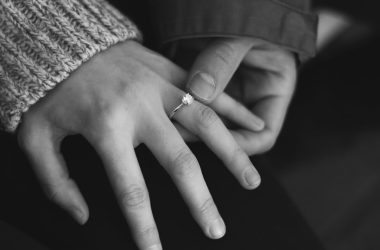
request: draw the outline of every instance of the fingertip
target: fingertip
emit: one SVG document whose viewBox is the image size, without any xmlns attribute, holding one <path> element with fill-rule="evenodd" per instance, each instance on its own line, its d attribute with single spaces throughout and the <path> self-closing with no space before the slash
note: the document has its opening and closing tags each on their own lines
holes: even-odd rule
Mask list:
<svg viewBox="0 0 380 250">
<path fill-rule="evenodd" d="M 259 132 L 263 130 L 264 130 L 265 126 L 265 121 L 260 118 L 255 116 L 252 120 L 251 125 L 252 123 L 252 129 L 257 132 Z"/>
<path fill-rule="evenodd" d="M 251 168 L 250 168 L 246 170 L 244 174 L 244 178 L 245 182 L 243 186 L 247 189 L 252 190 L 257 188 L 261 183 L 261 178 L 257 171 Z"/>
<path fill-rule="evenodd" d="M 78 224 L 83 225 L 86 223 L 89 217 L 89 210 L 84 198 L 79 190 L 79 189 L 76 183 L 71 179 L 68 180 L 66 187 L 66 192 L 63 192 L 62 195 L 61 200 L 57 200 L 57 203 L 67 208 L 67 210 Z"/>
<path fill-rule="evenodd" d="M 266 125 L 265 121 L 261 118 L 259 117 L 251 111 L 242 106 L 242 117 L 246 117 L 245 119 L 247 126 L 247 128 L 252 130 L 253 131 L 258 132 L 262 131 L 265 127 Z M 244 123 L 244 120 L 243 121 Z"/>
<path fill-rule="evenodd" d="M 146 250 L 162 250 L 163 248 L 161 244 L 156 244 L 158 245 L 154 245 L 147 248 Z"/>
<path fill-rule="evenodd" d="M 78 224 L 83 225 L 88 221 L 89 215 L 88 211 L 85 211 L 88 209 L 79 208 L 75 208 L 73 214 L 74 219 L 75 219 Z"/>
<path fill-rule="evenodd" d="M 226 231 L 226 227 L 224 222 L 222 218 L 219 218 L 215 220 L 211 223 L 209 230 L 208 235 L 211 239 L 219 239 L 223 237 L 225 235 Z"/>
</svg>

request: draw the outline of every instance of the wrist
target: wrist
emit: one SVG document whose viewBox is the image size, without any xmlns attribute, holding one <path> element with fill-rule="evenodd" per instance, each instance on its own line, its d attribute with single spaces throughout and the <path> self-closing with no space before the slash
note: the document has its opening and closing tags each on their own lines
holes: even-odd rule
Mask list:
<svg viewBox="0 0 380 250">
<path fill-rule="evenodd" d="M 0 7 L 5 14 L 0 19 L 1 23 L 0 29 L 4 36 L 5 45 L 0 48 L 0 66 L 4 72 L 0 79 L 1 83 L 0 92 L 2 100 L 0 104 L 0 128 L 9 132 L 13 132 L 19 124 L 22 114 L 54 87 L 65 79 L 82 64 L 98 53 L 117 43 L 130 39 L 141 40 L 141 36 L 135 25 L 106 2 L 94 0 L 85 4 L 78 1 L 72 1 L 63 3 L 54 1 L 34 1 L 32 5 L 20 1 L 17 5 L 10 1 L 1 2 Z M 24 9 L 28 10 L 28 18 L 11 14 L 12 13 L 21 13 Z"/>
</svg>

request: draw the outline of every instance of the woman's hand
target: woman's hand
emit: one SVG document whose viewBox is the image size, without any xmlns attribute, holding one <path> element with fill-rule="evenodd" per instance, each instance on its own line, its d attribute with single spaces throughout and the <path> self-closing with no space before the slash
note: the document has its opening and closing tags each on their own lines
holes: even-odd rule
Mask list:
<svg viewBox="0 0 380 250">
<path fill-rule="evenodd" d="M 184 72 L 169 61 L 133 41 L 128 41 L 115 46 L 96 56 L 82 66 L 68 78 L 30 109 L 25 115 L 18 132 L 19 143 L 30 159 L 37 175 L 49 198 L 65 209 L 81 223 L 85 223 L 89 217 L 88 207 L 75 182 L 70 178 L 60 151 L 60 143 L 64 137 L 70 134 L 81 134 L 89 141 L 101 157 L 122 210 L 129 223 L 136 241 L 140 249 L 162 249 L 156 225 L 151 211 L 148 193 L 134 150 L 141 143 L 146 144 L 174 181 L 189 207 L 193 216 L 208 237 L 221 238 L 225 232 L 225 226 L 203 178 L 201 170 L 196 158 L 181 137 L 168 115 L 179 104 L 184 93 L 173 84 L 184 80 L 186 76 Z M 182 108 L 173 116 L 177 123 L 205 142 L 220 158 L 245 188 L 252 189 L 259 185 L 260 177 L 247 156 L 213 110 L 196 101 L 192 104 Z"/>
</svg>

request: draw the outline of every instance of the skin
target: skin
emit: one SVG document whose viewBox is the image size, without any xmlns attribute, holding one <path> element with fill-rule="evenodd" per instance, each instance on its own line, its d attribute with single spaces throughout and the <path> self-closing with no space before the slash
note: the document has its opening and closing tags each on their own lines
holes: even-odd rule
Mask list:
<svg viewBox="0 0 380 250">
<path fill-rule="evenodd" d="M 133 149 L 143 142 L 152 152 L 176 184 L 194 218 L 207 236 L 214 239 L 222 237 L 225 232 L 225 226 L 209 191 L 196 158 L 189 149 L 181 135 L 192 134 L 204 142 L 223 162 L 244 188 L 253 189 L 259 185 L 260 177 L 247 155 L 213 109 L 197 101 L 191 105 L 180 109 L 174 116 L 176 127 L 167 115 L 179 104 L 184 93 L 179 87 L 186 79 L 185 72 L 163 57 L 151 51 L 134 41 L 127 41 L 114 46 L 92 58 L 30 109 L 24 116 L 18 132 L 18 142 L 26 153 L 43 188 L 49 198 L 63 208 L 82 224 L 88 220 L 89 212 L 87 205 L 74 180 L 70 178 L 63 158 L 60 152 L 60 143 L 66 135 L 82 134 L 95 149 L 101 158 L 121 208 L 128 222 L 139 249 L 162 249 L 157 228 L 151 210 L 148 191 Z M 242 104 L 222 102 L 232 97 L 220 94 L 221 104 L 212 104 L 220 110 L 242 108 Z M 263 128 L 246 122 L 246 118 L 230 116 L 230 119 L 242 124 L 249 131 L 255 130 L 259 131 Z M 259 119 L 250 112 L 248 120 Z"/>
<path fill-rule="evenodd" d="M 257 124 L 264 126 L 260 130 L 248 128 L 241 120 L 234 124 L 234 129 L 232 133 L 235 139 L 248 155 L 253 155 L 265 152 L 273 147 L 277 139 L 285 119 L 286 113 L 295 89 L 296 81 L 296 64 L 295 55 L 289 51 L 259 39 L 249 38 L 217 38 L 207 45 L 197 57 L 190 70 L 187 85 L 188 90 L 193 96 L 230 120 L 236 121 L 237 117 L 246 117 L 247 122 L 253 113 Z M 204 79 L 214 84 L 214 88 L 211 93 L 209 88 L 204 88 L 207 84 Z M 234 98 L 224 95 L 224 91 L 231 94 Z M 200 78 L 195 76 L 200 74 L 204 77 Z M 251 124 L 255 123 L 252 119 Z"/>
</svg>

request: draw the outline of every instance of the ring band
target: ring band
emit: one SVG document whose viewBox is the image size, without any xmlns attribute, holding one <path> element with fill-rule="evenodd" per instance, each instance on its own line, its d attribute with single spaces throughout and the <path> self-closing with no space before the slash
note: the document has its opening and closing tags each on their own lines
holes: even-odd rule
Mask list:
<svg viewBox="0 0 380 250">
<path fill-rule="evenodd" d="M 181 103 L 182 104 L 180 104 L 170 113 L 169 118 L 172 119 L 175 114 L 178 110 L 184 106 L 188 106 L 192 104 L 194 100 L 193 96 L 191 94 L 187 93 L 182 97 Z"/>
</svg>

